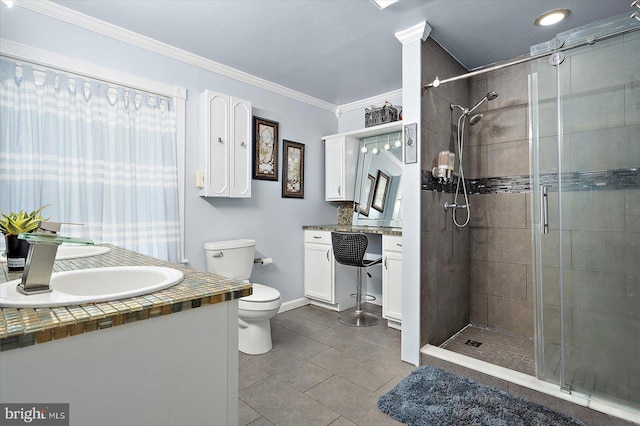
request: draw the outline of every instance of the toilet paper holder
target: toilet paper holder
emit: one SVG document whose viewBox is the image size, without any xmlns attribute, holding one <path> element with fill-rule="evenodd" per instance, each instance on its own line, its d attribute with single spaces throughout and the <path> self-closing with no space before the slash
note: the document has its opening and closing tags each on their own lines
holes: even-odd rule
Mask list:
<svg viewBox="0 0 640 426">
<path fill-rule="evenodd" d="M 254 258 L 254 263 L 265 265 L 267 265 L 273 263 L 273 262 L 272 258 Z"/>
</svg>

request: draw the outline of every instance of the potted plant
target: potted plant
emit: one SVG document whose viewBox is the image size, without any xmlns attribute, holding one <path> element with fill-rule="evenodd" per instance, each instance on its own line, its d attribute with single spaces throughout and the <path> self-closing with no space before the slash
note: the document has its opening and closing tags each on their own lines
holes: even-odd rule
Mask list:
<svg viewBox="0 0 640 426">
<path fill-rule="evenodd" d="M 24 233 L 31 233 L 38 229 L 39 223 L 44 220 L 40 212 L 47 206 L 43 206 L 29 213 L 24 211 L 16 213 L 2 214 L 0 221 L 0 231 L 5 237 L 5 254 L 7 261 L 7 266 L 9 271 L 20 271 L 24 269 L 29 247 L 28 241 L 18 239 L 18 235 Z"/>
</svg>

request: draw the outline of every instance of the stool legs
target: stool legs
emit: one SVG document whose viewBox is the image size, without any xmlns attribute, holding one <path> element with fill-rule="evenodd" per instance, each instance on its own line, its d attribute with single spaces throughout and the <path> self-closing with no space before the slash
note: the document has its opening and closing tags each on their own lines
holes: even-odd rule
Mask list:
<svg viewBox="0 0 640 426">
<path fill-rule="evenodd" d="M 358 267 L 357 270 L 356 299 L 356 305 L 354 311 L 345 312 L 340 315 L 339 320 L 341 323 L 352 326 L 360 327 L 371 326 L 375 325 L 379 322 L 379 318 L 373 314 L 362 310 L 362 268 Z"/>
</svg>

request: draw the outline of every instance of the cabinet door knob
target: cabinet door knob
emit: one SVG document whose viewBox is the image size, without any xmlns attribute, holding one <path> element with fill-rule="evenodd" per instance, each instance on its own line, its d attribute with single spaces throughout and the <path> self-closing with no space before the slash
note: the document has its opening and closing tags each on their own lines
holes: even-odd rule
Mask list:
<svg viewBox="0 0 640 426">
<path fill-rule="evenodd" d="M 327 250 L 327 260 L 330 260 L 330 250 Z"/>
<path fill-rule="evenodd" d="M 243 147 L 247 146 L 246 145 L 244 141 L 243 141 L 239 144 Z"/>
<path fill-rule="evenodd" d="M 389 269 L 387 267 L 387 257 L 385 257 L 384 260 L 384 265 L 385 269 Z"/>
<path fill-rule="evenodd" d="M 218 137 L 218 141 L 219 143 L 223 143 L 222 138 L 220 137 Z"/>
<path fill-rule="evenodd" d="M 338 195 L 341 196 L 341 185 L 339 185 L 338 190 Z"/>
</svg>

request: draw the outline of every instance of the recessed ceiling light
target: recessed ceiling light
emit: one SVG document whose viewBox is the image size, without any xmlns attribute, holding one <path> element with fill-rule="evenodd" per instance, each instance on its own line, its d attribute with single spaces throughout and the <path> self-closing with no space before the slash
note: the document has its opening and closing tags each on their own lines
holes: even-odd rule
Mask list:
<svg viewBox="0 0 640 426">
<path fill-rule="evenodd" d="M 569 9 L 557 9 L 550 11 L 546 12 L 536 18 L 534 22 L 536 26 L 549 26 L 557 23 L 565 19 L 571 13 Z"/>
<path fill-rule="evenodd" d="M 397 2 L 399 0 L 371 0 L 378 8 L 382 10 L 391 5 Z"/>
</svg>

